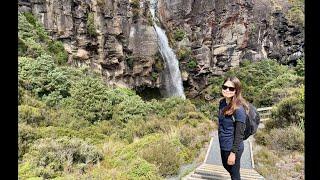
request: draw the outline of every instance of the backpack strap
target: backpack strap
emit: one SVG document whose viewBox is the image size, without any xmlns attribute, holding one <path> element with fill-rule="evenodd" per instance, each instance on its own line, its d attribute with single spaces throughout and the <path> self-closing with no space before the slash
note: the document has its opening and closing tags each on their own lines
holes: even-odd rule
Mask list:
<svg viewBox="0 0 320 180">
<path fill-rule="evenodd" d="M 234 115 L 231 116 L 233 122 L 234 124 L 236 120 L 235 119 Z"/>
<path fill-rule="evenodd" d="M 245 111 L 246 117 L 248 120 L 249 116 L 249 111 L 247 112 L 244 107 L 243 107 Z M 235 119 L 234 114 L 232 114 L 232 118 L 231 116 L 233 122 L 235 123 L 236 120 Z M 250 110 L 250 107 L 249 108 Z M 235 109 L 235 111 L 236 111 L 236 110 Z M 234 113 L 235 113 L 235 112 L 234 111 Z"/>
</svg>

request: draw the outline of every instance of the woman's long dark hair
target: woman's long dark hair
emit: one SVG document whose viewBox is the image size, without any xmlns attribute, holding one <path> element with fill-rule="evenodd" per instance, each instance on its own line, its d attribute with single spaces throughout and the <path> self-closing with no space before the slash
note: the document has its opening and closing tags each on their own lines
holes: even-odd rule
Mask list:
<svg viewBox="0 0 320 180">
<path fill-rule="evenodd" d="M 242 89 L 240 80 L 236 77 L 227 77 L 223 83 L 224 85 L 227 81 L 231 81 L 235 86 L 235 95 L 232 97 L 230 102 L 227 107 L 222 110 L 224 111 L 222 111 L 224 115 L 232 115 L 237 108 L 239 108 L 240 105 L 243 105 L 247 113 L 248 113 L 249 107 L 249 105 L 247 101 L 243 98 L 241 93 Z"/>
</svg>

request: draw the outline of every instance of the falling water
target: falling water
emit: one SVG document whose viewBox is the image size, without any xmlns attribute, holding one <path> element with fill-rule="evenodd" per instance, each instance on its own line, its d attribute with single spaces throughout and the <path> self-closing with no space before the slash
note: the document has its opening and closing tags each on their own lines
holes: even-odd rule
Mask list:
<svg viewBox="0 0 320 180">
<path fill-rule="evenodd" d="M 166 70 L 165 68 L 166 73 L 164 74 L 165 78 L 165 87 L 167 92 L 166 92 L 168 96 L 179 96 L 185 99 L 185 96 L 182 83 L 181 75 L 180 73 L 178 61 L 173 51 L 169 46 L 168 40 L 164 30 L 159 27 L 155 22 L 159 20 L 155 17 L 155 12 L 157 1 L 158 0 L 150 0 L 151 7 L 150 8 L 153 20 L 153 25 L 155 29 L 158 39 L 158 44 L 160 51 L 161 54 L 163 58 L 166 62 Z"/>
</svg>

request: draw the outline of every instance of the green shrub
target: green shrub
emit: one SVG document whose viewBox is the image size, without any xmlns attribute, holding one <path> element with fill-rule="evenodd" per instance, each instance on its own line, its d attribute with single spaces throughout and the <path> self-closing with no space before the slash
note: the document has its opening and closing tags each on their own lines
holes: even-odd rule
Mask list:
<svg viewBox="0 0 320 180">
<path fill-rule="evenodd" d="M 150 144 L 150 145 L 141 151 L 141 155 L 144 159 L 150 163 L 155 164 L 158 168 L 159 173 L 163 176 L 165 176 L 177 174 L 181 160 L 177 154 L 179 152 L 179 148 L 175 145 L 168 141 L 164 139 L 163 140 Z"/>
<path fill-rule="evenodd" d="M 112 162 L 113 167 L 117 167 L 123 165 L 129 164 L 131 162 L 136 158 L 139 156 L 139 152 L 150 145 L 150 144 L 155 143 L 159 141 L 161 141 L 163 135 L 154 133 L 154 134 L 147 135 L 140 139 L 138 139 L 135 141 L 127 145 L 119 146 L 121 147 L 117 148 L 110 153 L 110 158 L 114 159 L 113 160 L 113 164 Z"/>
<path fill-rule="evenodd" d="M 18 178 L 21 179 L 29 179 L 36 180 L 40 180 L 44 179 L 42 177 L 38 177 L 37 171 L 35 171 L 36 167 L 35 164 L 31 163 L 27 161 L 26 162 L 18 164 Z"/>
<path fill-rule="evenodd" d="M 88 77 L 74 83 L 70 90 L 70 94 L 71 94 L 70 98 L 64 99 L 63 104 L 64 107 L 69 108 L 73 111 L 76 117 L 83 118 L 87 120 L 92 123 L 97 121 L 104 120 L 110 120 L 112 116 L 112 102 L 108 92 L 106 88 L 100 80 Z"/>
<path fill-rule="evenodd" d="M 190 49 L 186 48 L 182 47 L 184 48 L 180 48 L 177 53 L 177 58 L 178 56 L 179 61 L 185 60 L 189 60 L 191 56 L 192 52 Z"/>
<path fill-rule="evenodd" d="M 163 61 L 162 56 L 160 52 L 158 50 L 157 53 L 153 55 L 153 57 L 155 60 L 155 70 L 157 70 L 159 72 L 164 70 L 164 59 Z"/>
<path fill-rule="evenodd" d="M 98 131 L 100 130 L 97 127 L 93 126 L 84 127 L 79 130 L 73 129 L 66 127 L 59 127 L 50 126 L 46 127 L 38 127 L 37 130 L 37 134 L 42 138 L 46 138 L 48 137 L 57 139 L 58 138 L 64 137 L 75 138 L 81 139 L 92 144 L 98 144 L 104 142 L 106 139 L 108 137 Z"/>
<path fill-rule="evenodd" d="M 76 117 L 74 117 L 72 111 L 66 108 L 64 109 L 59 109 L 61 108 L 57 109 L 48 109 L 45 115 L 47 124 L 51 126 L 69 128 L 75 130 L 79 130 L 87 127 L 91 125 L 92 124 L 88 121 L 82 118 Z"/>
<path fill-rule="evenodd" d="M 153 26 L 153 21 L 151 13 L 148 13 L 147 16 L 147 22 L 149 23 L 146 23 L 150 26 Z"/>
<path fill-rule="evenodd" d="M 87 18 L 87 28 L 88 34 L 94 37 L 98 36 L 97 35 L 96 26 L 95 28 L 94 19 L 94 14 L 93 12 L 89 12 Z"/>
<path fill-rule="evenodd" d="M 91 71 L 87 68 L 89 67 L 77 67 L 77 68 L 70 66 L 61 66 L 60 65 L 59 70 L 64 71 L 67 76 L 68 80 L 71 82 L 76 82 L 88 76 L 93 77 L 95 77 L 95 74 L 89 72 Z"/>
<path fill-rule="evenodd" d="M 106 1 L 104 0 L 97 0 L 97 5 L 102 8 L 105 7 Z"/>
<path fill-rule="evenodd" d="M 196 107 L 189 101 L 191 100 L 185 100 L 181 102 L 176 102 L 175 106 L 170 109 L 165 108 L 171 111 L 166 111 L 168 112 L 166 116 L 164 116 L 172 119 L 177 121 L 175 122 L 178 122 L 184 119 L 186 119 L 186 120 L 190 118 L 192 119 L 192 114 L 188 114 L 191 113 L 197 113 L 196 111 Z M 198 118 L 197 114 L 196 115 L 196 119 L 200 119 L 202 118 Z"/>
<path fill-rule="evenodd" d="M 49 41 L 50 39 L 47 33 L 43 27 L 36 19 L 31 13 L 18 13 L 18 51 L 19 56 L 26 56 L 35 58 L 46 52 L 46 47 L 45 43 Z"/>
<path fill-rule="evenodd" d="M 48 138 L 36 140 L 30 148 L 28 153 L 24 155 L 24 160 L 28 160 L 27 163 L 29 163 L 36 168 L 32 169 L 38 177 L 49 178 L 53 178 L 59 176 L 66 170 L 72 171 L 75 167 L 76 164 L 84 164 L 84 166 L 88 166 L 91 164 L 95 164 L 102 160 L 102 153 L 95 147 L 79 139 L 63 137 L 64 138 L 54 139 Z M 23 166 L 25 163 L 20 164 Z"/>
<path fill-rule="evenodd" d="M 180 142 L 190 151 L 188 156 L 189 156 L 188 160 L 191 161 L 195 158 L 200 149 L 203 148 L 204 143 L 208 142 L 211 138 L 207 135 L 215 128 L 216 128 L 214 125 L 208 122 L 202 122 L 197 125 L 197 127 L 192 126 L 187 124 L 182 126 L 182 129 L 178 132 L 180 132 L 179 137 Z"/>
<path fill-rule="evenodd" d="M 193 69 L 197 67 L 197 61 L 195 59 L 191 59 L 187 64 L 187 66 L 189 69 Z"/>
<path fill-rule="evenodd" d="M 94 145 L 100 144 L 106 141 L 107 137 L 105 134 L 101 134 L 103 133 L 98 131 L 100 130 L 95 126 L 92 125 L 81 129 L 80 131 L 79 129 L 79 135 L 78 137 L 91 143 L 92 144 L 96 144 Z"/>
<path fill-rule="evenodd" d="M 144 179 L 163 179 L 159 176 L 157 167 L 153 164 L 149 163 L 145 160 L 141 158 L 136 158 L 135 160 L 131 162 L 128 166 L 129 167 L 128 172 L 129 179 L 137 179 L 135 180 Z"/>
<path fill-rule="evenodd" d="M 17 45 L 23 45 L 20 47 L 18 47 L 20 54 L 18 55 L 26 56 L 34 58 L 36 58 L 43 54 L 47 53 L 46 52 L 45 46 L 37 42 L 33 39 L 32 38 L 28 38 L 24 39 L 24 40 L 20 38 L 19 41 L 20 43 Z"/>
<path fill-rule="evenodd" d="M 140 0 L 134 0 L 130 2 L 130 6 L 132 7 L 133 21 L 135 21 L 139 18 L 140 12 Z"/>
<path fill-rule="evenodd" d="M 295 68 L 295 70 L 298 76 L 304 76 L 305 74 L 305 60 L 303 59 L 299 59 L 297 62 L 297 64 Z"/>
<path fill-rule="evenodd" d="M 203 122 L 204 120 L 208 120 L 202 113 L 198 112 L 183 112 L 185 113 L 180 113 L 178 116 L 178 118 L 181 118 L 181 121 L 180 122 L 184 124 L 188 124 L 192 126 L 193 127 L 197 127 L 199 123 Z"/>
<path fill-rule="evenodd" d="M 275 106 L 272 111 L 272 119 L 274 120 L 277 127 L 285 127 L 293 123 L 298 124 L 302 121 L 304 120 L 304 111 L 305 113 L 304 106 L 304 98 L 302 94 L 302 97 L 292 96 L 284 99 L 277 104 Z"/>
<path fill-rule="evenodd" d="M 268 140 L 270 136 L 268 132 L 269 131 L 263 130 L 258 130 L 256 134 L 254 135 L 255 141 L 256 142 L 261 145 L 265 145 L 263 146 L 267 145 L 268 141 Z"/>
<path fill-rule="evenodd" d="M 26 19 L 31 25 L 36 26 L 37 22 L 37 21 L 33 14 L 29 12 L 27 12 L 22 15 L 24 15 Z"/>
<path fill-rule="evenodd" d="M 304 90 L 305 86 L 302 84 L 301 83 L 298 87 L 280 88 L 276 88 L 271 90 L 272 102 L 274 102 L 275 105 L 282 101 L 283 100 L 290 97 L 296 97 L 301 100 L 302 103 L 304 103 Z"/>
<path fill-rule="evenodd" d="M 26 105 L 31 106 L 37 108 L 43 109 L 46 108 L 46 104 L 38 99 L 34 96 L 32 96 L 30 92 L 26 90 L 23 92 L 25 92 L 23 98 L 21 100 L 21 105 Z"/>
<path fill-rule="evenodd" d="M 124 141 L 130 144 L 131 143 L 134 141 L 134 133 L 132 129 L 126 128 L 119 129 L 121 128 L 119 128 L 116 133 L 116 137 L 123 141 Z"/>
<path fill-rule="evenodd" d="M 211 120 L 215 120 L 215 117 L 217 117 L 218 107 L 218 102 L 216 101 L 209 102 L 204 100 L 198 99 L 200 100 L 192 100 L 192 102 L 196 107 L 197 111 L 199 111 L 205 115 L 205 116 Z M 221 92 L 221 89 L 220 90 Z"/>
<path fill-rule="evenodd" d="M 21 124 L 23 122 L 29 124 L 35 125 L 39 125 L 43 122 L 45 118 L 43 114 L 43 109 L 37 108 L 38 107 L 34 107 L 27 105 L 22 105 L 18 106 L 18 120 Z"/>
<path fill-rule="evenodd" d="M 55 63 L 59 65 L 65 64 L 67 62 L 68 54 L 65 50 L 62 42 L 58 41 L 51 40 L 48 35 L 48 34 L 43 27 L 37 20 L 32 13 L 25 13 L 23 14 L 19 14 L 18 33 L 18 51 L 19 56 L 25 56 L 29 57 L 36 58 L 44 54 L 48 54 L 51 55 Z"/>
<path fill-rule="evenodd" d="M 132 11 L 133 16 L 132 17 L 134 22 L 138 19 L 140 14 L 140 10 L 137 8 L 133 8 Z"/>
<path fill-rule="evenodd" d="M 39 41 L 37 42 L 42 41 L 44 42 L 49 40 L 49 38 L 48 34 L 42 25 L 41 25 L 33 14 L 29 12 L 24 12 L 26 13 L 18 13 L 18 31 L 22 36 L 20 37 L 27 37 L 34 38 L 34 40 Z"/>
<path fill-rule="evenodd" d="M 125 123 L 133 119 L 137 119 L 146 117 L 146 115 L 150 115 L 149 113 L 151 110 L 149 103 L 145 103 L 141 98 L 140 96 L 133 96 L 133 97 L 126 99 L 120 103 L 114 106 L 112 119 L 118 122 Z"/>
<path fill-rule="evenodd" d="M 256 102 L 262 106 L 270 106 L 274 104 L 275 102 L 272 101 L 273 97 L 272 94 L 273 94 L 272 90 L 279 89 L 279 88 L 283 89 L 291 87 L 297 87 L 301 84 L 303 83 L 304 79 L 303 77 L 296 76 L 295 74 L 291 74 L 287 73 L 279 76 L 265 85 L 262 89 L 260 93 L 260 97 Z"/>
<path fill-rule="evenodd" d="M 181 127 L 179 139 L 181 143 L 185 146 L 189 146 L 194 139 L 196 138 L 197 134 L 197 132 L 195 128 L 193 128 L 188 125 L 185 125 Z"/>
<path fill-rule="evenodd" d="M 155 82 L 156 81 L 159 75 L 158 73 L 154 72 L 152 72 L 152 78 Z"/>
<path fill-rule="evenodd" d="M 114 168 L 110 169 L 103 166 L 98 166 L 96 167 L 90 171 L 86 172 L 85 174 L 81 174 L 81 175 L 79 178 L 79 180 L 81 176 L 81 179 L 129 179 L 129 177 L 127 173 L 123 173 L 125 172 L 125 169 L 123 168 Z M 67 175 L 62 177 L 61 180 L 68 179 L 75 179 L 73 178 L 80 176 L 77 174 L 69 174 Z"/>
<path fill-rule="evenodd" d="M 273 151 L 263 146 L 259 151 L 254 154 L 254 159 L 257 171 L 263 176 L 265 177 L 282 172 L 275 164 L 280 161 L 280 159 L 277 154 Z"/>
<path fill-rule="evenodd" d="M 210 84 L 211 89 L 210 96 L 217 100 L 218 99 L 222 97 L 221 88 L 222 83 L 223 85 L 224 78 L 220 76 L 213 76 L 208 80 L 211 85 Z M 218 101 L 217 104 L 218 106 Z"/>
<path fill-rule="evenodd" d="M 110 136 L 117 130 L 110 121 L 100 121 L 94 124 L 95 129 L 94 127 L 96 133 L 105 134 L 103 135 Z"/>
<path fill-rule="evenodd" d="M 191 102 L 188 100 L 183 100 L 182 98 L 178 97 L 170 97 L 163 100 L 162 100 L 157 104 L 158 103 L 153 103 L 153 105 L 157 106 L 156 108 L 156 112 L 159 116 L 164 117 L 170 114 L 172 114 L 170 113 L 176 110 L 174 109 L 178 106 L 183 106 L 188 104 Z"/>
<path fill-rule="evenodd" d="M 18 107 L 18 119 L 19 123 L 26 123 L 34 127 L 43 126 L 47 126 L 66 127 L 74 129 L 77 129 L 86 127 L 89 125 L 88 121 L 84 121 L 83 119 L 73 117 L 71 113 L 66 109 L 60 109 L 52 108 L 48 106 L 43 102 L 36 99 L 32 96 L 26 91 L 27 92 L 24 96 L 23 100 L 19 106 Z"/>
<path fill-rule="evenodd" d="M 265 130 L 269 132 L 270 130 L 278 127 L 278 126 L 277 122 L 273 119 L 272 118 L 268 120 L 269 121 L 264 122 L 265 128 Z"/>
<path fill-rule="evenodd" d="M 26 54 L 28 49 L 28 47 L 25 42 L 26 41 L 22 40 L 19 36 L 18 38 L 18 56 L 22 56 Z"/>
<path fill-rule="evenodd" d="M 185 36 L 185 32 L 183 30 L 179 29 L 177 30 L 175 30 L 174 33 L 174 39 L 177 41 L 181 41 Z"/>
<path fill-rule="evenodd" d="M 258 102 L 257 102 L 261 97 L 261 91 L 265 85 L 279 76 L 285 73 L 289 73 L 291 72 L 288 68 L 288 67 L 278 64 L 275 60 L 264 60 L 259 62 L 253 63 L 249 63 L 248 61 L 243 63 L 240 68 L 236 69 L 234 70 L 236 71 L 230 71 L 230 74 L 235 75 L 239 78 L 242 83 L 244 96 L 246 99 L 258 106 L 264 106 Z M 262 97 L 266 97 L 266 95 L 262 95 Z"/>
<path fill-rule="evenodd" d="M 62 42 L 60 41 L 50 41 L 52 42 L 48 43 L 48 49 L 51 53 L 55 55 L 54 58 L 56 64 L 61 65 L 65 64 L 67 62 L 68 58 L 68 54 L 64 48 L 64 46 Z"/>
<path fill-rule="evenodd" d="M 213 124 L 209 123 L 209 121 L 205 121 L 197 124 L 197 128 L 189 124 L 184 124 L 180 126 L 179 125 L 178 137 L 179 141 L 185 148 L 180 153 L 183 158 L 185 162 L 189 162 L 191 163 L 199 154 L 200 149 L 204 147 L 204 143 L 208 142 L 211 138 L 207 135 L 213 130 L 217 127 Z"/>
<path fill-rule="evenodd" d="M 127 67 L 128 66 L 131 70 L 133 67 L 134 57 L 132 56 L 126 56 Z"/>
<path fill-rule="evenodd" d="M 19 84 L 25 89 L 30 91 L 34 94 L 41 99 L 46 100 L 47 104 L 52 106 L 56 104 L 61 100 L 69 95 L 69 90 L 70 84 L 65 73 L 55 66 L 52 60 L 52 57 L 44 54 L 40 56 L 36 59 L 27 58 L 23 57 L 19 57 L 18 62 L 18 68 Z"/>
<path fill-rule="evenodd" d="M 287 18 L 291 24 L 294 24 L 304 27 L 305 24 L 304 19 L 305 19 L 303 10 L 301 8 L 297 7 L 293 7 L 289 9 L 287 14 L 286 15 Z"/>
<path fill-rule="evenodd" d="M 279 151 L 286 150 L 297 150 L 301 152 L 303 152 L 304 148 L 304 131 L 299 128 L 298 126 L 294 125 L 290 125 L 289 127 L 282 129 L 275 128 L 275 129 L 270 130 L 270 135 L 267 139 L 268 144 L 274 149 Z"/>
<path fill-rule="evenodd" d="M 172 121 L 171 123 L 170 119 L 161 118 L 151 115 L 144 119 L 137 119 L 130 121 L 126 124 L 126 129 L 131 131 L 133 134 L 133 136 L 141 138 L 149 134 L 156 133 L 169 133 L 170 129 L 171 131 L 171 127 Z"/>
<path fill-rule="evenodd" d="M 122 88 L 118 87 L 118 88 L 111 89 L 110 88 L 108 92 L 110 100 L 111 100 L 113 105 L 119 104 L 120 103 L 124 101 L 132 98 L 134 101 L 136 97 L 139 97 L 136 94 L 136 92 L 130 89 L 126 88 Z"/>
<path fill-rule="evenodd" d="M 29 16 L 33 14 L 29 13 L 27 15 L 20 13 L 18 13 L 18 36 L 23 39 L 27 37 L 32 37 L 35 32 L 36 31 L 32 31 L 35 30 L 34 24 L 30 23 L 31 18 L 27 16 Z"/>
<path fill-rule="evenodd" d="M 35 140 L 39 138 L 39 137 L 35 131 L 34 128 L 24 123 L 18 123 L 18 156 L 19 160 L 21 160 L 24 154 L 27 153 L 30 146 Z"/>
<path fill-rule="evenodd" d="M 132 0 L 130 3 L 131 7 L 134 8 L 140 8 L 140 0 Z"/>
<path fill-rule="evenodd" d="M 23 103 L 23 99 L 25 92 L 25 91 L 22 87 L 18 86 L 18 105 L 21 105 L 22 101 Z"/>
</svg>

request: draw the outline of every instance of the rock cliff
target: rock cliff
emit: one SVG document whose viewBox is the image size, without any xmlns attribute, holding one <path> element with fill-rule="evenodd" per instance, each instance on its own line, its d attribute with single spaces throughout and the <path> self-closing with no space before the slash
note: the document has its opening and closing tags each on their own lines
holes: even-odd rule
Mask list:
<svg viewBox="0 0 320 180">
<path fill-rule="evenodd" d="M 187 97 L 193 98 L 198 96 L 209 97 L 205 90 L 209 86 L 208 78 L 222 74 L 246 59 L 253 61 L 259 61 L 267 58 L 276 59 L 283 64 L 295 64 L 298 59 L 304 57 L 304 25 L 301 12 L 297 13 L 295 1 L 251 0 L 158 0 L 156 13 L 160 20 L 162 27 L 166 30 L 171 46 L 175 51 L 180 62 L 180 67 Z M 165 65 L 158 50 L 157 38 L 152 25 L 149 9 L 150 3 L 146 0 L 18 0 L 18 12 L 30 12 L 41 22 L 52 37 L 62 41 L 69 55 L 68 63 L 74 66 L 88 66 L 102 75 L 107 83 L 111 85 L 133 88 L 139 91 L 149 90 L 155 92 L 161 92 L 162 86 L 162 71 Z"/>
</svg>

